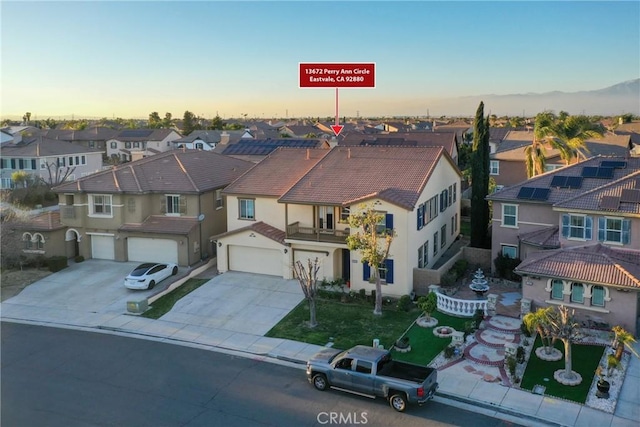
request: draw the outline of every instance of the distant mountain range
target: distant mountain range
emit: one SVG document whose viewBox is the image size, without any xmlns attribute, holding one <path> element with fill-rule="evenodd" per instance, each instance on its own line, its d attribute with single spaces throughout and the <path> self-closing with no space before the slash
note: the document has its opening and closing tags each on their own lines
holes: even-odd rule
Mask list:
<svg viewBox="0 0 640 427">
<path fill-rule="evenodd" d="M 455 101 L 468 103 L 474 101 L 476 105 L 481 99 L 485 104 L 485 112 L 490 109 L 494 115 L 522 115 L 524 109 L 526 116 L 531 116 L 543 110 L 566 111 L 572 114 L 603 115 L 614 115 L 626 113 L 640 115 L 640 77 L 601 89 L 588 91 L 570 92 L 557 91 L 542 93 L 534 93 L 499 95 L 494 94 L 477 96 L 468 96 L 459 98 Z"/>
</svg>

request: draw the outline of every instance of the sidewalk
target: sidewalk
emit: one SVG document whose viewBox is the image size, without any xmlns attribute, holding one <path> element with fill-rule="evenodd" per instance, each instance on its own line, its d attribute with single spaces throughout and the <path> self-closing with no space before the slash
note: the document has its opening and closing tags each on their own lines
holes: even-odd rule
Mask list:
<svg viewBox="0 0 640 427">
<path fill-rule="evenodd" d="M 96 331 L 135 336 L 158 341 L 226 352 L 268 362 L 283 363 L 303 369 L 307 360 L 323 347 L 284 339 L 270 338 L 255 334 L 234 332 L 202 324 L 193 324 L 159 319 L 155 320 L 123 313 L 71 313 L 67 310 L 50 308 L 35 311 L 4 302 L 2 306 L 1 320 Z M 628 367 L 627 374 L 618 402 L 615 414 L 608 414 L 579 404 L 533 394 L 522 390 L 506 387 L 497 382 L 488 382 L 478 375 L 471 375 L 463 369 L 446 369 L 438 371 L 440 387 L 435 400 L 519 424 L 530 426 L 552 425 L 559 426 L 637 427 L 640 416 L 640 361 L 633 356 Z M 196 277 L 211 278 L 217 274 L 211 269 L 201 273 Z"/>
</svg>

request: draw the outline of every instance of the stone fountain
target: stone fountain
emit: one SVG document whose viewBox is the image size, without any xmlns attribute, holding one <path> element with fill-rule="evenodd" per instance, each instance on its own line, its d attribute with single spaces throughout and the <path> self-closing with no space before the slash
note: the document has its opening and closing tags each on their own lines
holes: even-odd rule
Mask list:
<svg viewBox="0 0 640 427">
<path fill-rule="evenodd" d="M 471 283 L 469 286 L 471 290 L 473 290 L 478 298 L 483 298 L 485 293 L 490 289 L 488 282 L 484 275 L 483 271 L 479 267 L 475 273 Z"/>
</svg>

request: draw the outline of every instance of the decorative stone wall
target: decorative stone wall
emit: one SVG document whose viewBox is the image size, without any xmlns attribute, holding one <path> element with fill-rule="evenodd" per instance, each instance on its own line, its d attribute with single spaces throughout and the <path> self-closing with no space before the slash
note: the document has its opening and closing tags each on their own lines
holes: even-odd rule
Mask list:
<svg viewBox="0 0 640 427">
<path fill-rule="evenodd" d="M 481 268 L 486 270 L 491 269 L 492 265 L 491 253 L 491 249 L 473 248 L 468 246 L 462 247 L 463 258 L 467 260 L 471 265 L 477 265 Z"/>
</svg>

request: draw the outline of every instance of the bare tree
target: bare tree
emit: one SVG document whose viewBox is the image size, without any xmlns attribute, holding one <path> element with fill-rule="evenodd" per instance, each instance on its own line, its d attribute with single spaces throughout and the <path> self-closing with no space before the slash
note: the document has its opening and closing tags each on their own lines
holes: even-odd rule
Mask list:
<svg viewBox="0 0 640 427">
<path fill-rule="evenodd" d="M 73 174 L 76 168 L 69 166 L 59 167 L 57 161 L 51 162 L 45 162 L 45 167 L 48 173 L 48 179 L 41 178 L 44 183 L 49 186 L 54 187 L 66 181 L 71 174 Z"/>
<path fill-rule="evenodd" d="M 299 282 L 305 296 L 308 302 L 310 311 L 310 316 L 309 327 L 314 329 L 317 325 L 316 314 L 316 301 L 318 286 L 317 276 L 320 266 L 318 257 L 313 260 L 308 258 L 306 267 L 302 261 L 296 261 L 293 266 L 294 273 L 296 278 Z"/>
</svg>

